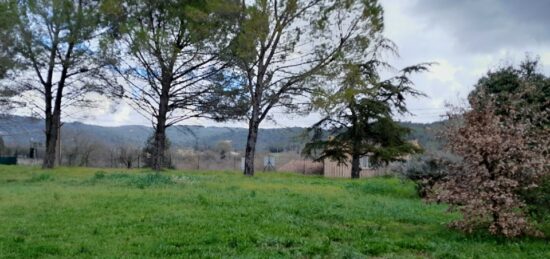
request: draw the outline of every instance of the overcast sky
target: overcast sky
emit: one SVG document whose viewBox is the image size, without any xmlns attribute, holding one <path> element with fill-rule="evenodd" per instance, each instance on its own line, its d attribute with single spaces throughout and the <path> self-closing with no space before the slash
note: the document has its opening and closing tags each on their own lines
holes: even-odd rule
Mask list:
<svg viewBox="0 0 550 259">
<path fill-rule="evenodd" d="M 408 106 L 415 115 L 399 118 L 403 120 L 418 122 L 432 122 L 440 119 L 445 110 L 445 102 L 460 103 L 471 90 L 476 81 L 490 69 L 507 64 L 517 64 L 528 54 L 539 57 L 545 73 L 550 75 L 550 17 L 548 13 L 550 6 L 549 0 L 431 0 L 380 0 L 385 10 L 385 35 L 399 46 L 400 58 L 391 58 L 390 62 L 397 68 L 422 62 L 437 62 L 430 72 L 413 77 L 417 88 L 427 94 L 427 98 L 410 99 Z M 113 126 L 129 124 L 138 124 L 149 125 L 149 121 L 133 111 L 131 107 L 121 104 L 113 114 L 107 103 L 85 119 L 76 118 L 86 123 Z M 265 122 L 262 127 L 286 127 L 295 126 L 308 127 L 316 121 L 317 116 L 313 115 L 305 117 L 288 115 L 275 110 L 276 122 Z M 240 122 L 221 124 L 203 120 L 190 120 L 182 124 L 213 126 L 247 126 L 246 122 Z"/>
</svg>

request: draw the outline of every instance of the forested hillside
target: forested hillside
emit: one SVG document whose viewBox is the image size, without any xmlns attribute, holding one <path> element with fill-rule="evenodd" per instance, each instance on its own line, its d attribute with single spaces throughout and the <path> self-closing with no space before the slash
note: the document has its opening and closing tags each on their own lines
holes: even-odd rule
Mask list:
<svg viewBox="0 0 550 259">
<path fill-rule="evenodd" d="M 151 127 L 135 125 L 114 127 L 105 127 L 85 124 L 77 122 L 70 122 L 63 125 L 62 139 L 65 143 L 83 139 L 101 143 L 112 147 L 129 145 L 140 146 L 144 144 L 144 140 L 153 132 Z M 230 140 L 235 150 L 243 150 L 246 142 L 247 128 L 188 126 L 176 126 L 168 130 L 168 135 L 173 147 L 195 149 L 210 149 L 214 147 L 221 141 Z M 31 141 L 44 142 L 43 120 L 27 117 L 11 116 L 0 118 L 0 134 L 7 146 L 27 147 Z M 260 151 L 277 150 L 299 150 L 305 141 L 303 137 L 306 128 L 294 127 L 292 128 L 282 128 L 260 129 L 258 146 Z M 412 132 L 408 139 L 417 141 L 427 150 L 438 150 L 441 146 L 434 135 L 436 130 L 440 127 L 441 123 L 434 123 L 428 124 L 403 122 L 403 125 L 411 128 Z"/>
<path fill-rule="evenodd" d="M 66 142 L 74 141 L 74 139 L 85 139 L 100 142 L 110 146 L 132 145 L 137 146 L 143 145 L 145 139 L 152 134 L 152 127 L 135 125 L 112 127 L 105 127 L 93 125 L 89 125 L 77 122 L 71 123 L 65 123 L 62 129 L 62 140 Z M 187 126 L 176 126 L 168 129 L 168 136 L 173 147 L 207 149 L 214 147 L 219 142 L 225 140 L 230 140 L 236 150 L 243 149 L 246 141 L 247 128 Z M 32 141 L 43 142 L 43 121 L 38 119 L 27 117 L 12 116 L 0 118 L 0 134 L 8 146 L 27 146 Z M 299 138 L 305 129 L 296 127 L 295 128 L 261 129 L 259 135 L 260 141 L 258 143 L 260 150 L 277 149 L 288 149 L 295 148 L 296 144 L 303 142 Z"/>
</svg>

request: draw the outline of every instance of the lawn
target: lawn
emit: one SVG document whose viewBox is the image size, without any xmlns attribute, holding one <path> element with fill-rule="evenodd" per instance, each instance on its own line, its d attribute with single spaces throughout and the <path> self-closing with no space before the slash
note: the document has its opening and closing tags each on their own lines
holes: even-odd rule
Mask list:
<svg viewBox="0 0 550 259">
<path fill-rule="evenodd" d="M 170 171 L 158 175 L 145 171 L 68 168 L 45 171 L 33 168 L 0 166 L 0 258 L 25 257 L 97 257 L 101 258 L 142 257 L 305 257 L 450 258 L 550 258 L 550 245 L 548 240 L 538 239 L 505 240 L 491 237 L 484 233 L 467 235 L 448 229 L 445 225 L 458 215 L 447 214 L 445 205 L 427 205 L 415 196 L 413 184 L 392 178 L 379 178 L 356 180 L 334 180 L 317 177 L 289 174 L 261 173 L 254 177 L 245 177 L 235 172 L 192 172 Z"/>
</svg>

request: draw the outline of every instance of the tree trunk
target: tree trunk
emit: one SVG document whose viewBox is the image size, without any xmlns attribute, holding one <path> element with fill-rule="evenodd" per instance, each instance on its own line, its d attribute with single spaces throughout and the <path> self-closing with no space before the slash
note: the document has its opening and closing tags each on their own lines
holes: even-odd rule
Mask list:
<svg viewBox="0 0 550 259">
<path fill-rule="evenodd" d="M 63 67 L 57 87 L 54 100 L 52 88 L 52 72 L 54 69 L 54 56 L 56 48 L 52 48 L 47 82 L 44 86 L 45 90 L 45 96 L 46 110 L 45 108 L 46 120 L 45 130 L 46 138 L 46 152 L 43 163 L 43 169 L 49 169 L 54 168 L 56 159 L 59 158 L 59 162 L 61 165 L 61 156 L 57 152 L 59 151 L 57 145 L 60 137 L 59 133 L 61 125 L 61 107 L 64 87 L 68 72 L 68 67 L 63 64 Z M 74 44 L 70 43 L 65 58 L 66 60 L 70 60 L 71 55 Z M 52 113 L 52 101 L 53 103 L 53 112 Z"/>
<path fill-rule="evenodd" d="M 358 155 L 353 155 L 352 158 L 352 168 L 351 175 L 352 179 L 356 179 L 360 178 L 360 174 L 361 170 L 360 165 L 360 156 Z"/>
<path fill-rule="evenodd" d="M 152 169 L 157 172 L 161 170 L 165 165 L 166 134 L 166 126 L 169 100 L 168 93 L 169 86 L 167 87 L 163 87 L 163 91 L 160 97 L 159 109 L 159 113 L 157 117 L 157 121 L 154 136 L 154 150 L 152 160 Z"/>
<path fill-rule="evenodd" d="M 254 174 L 254 164 L 256 144 L 257 142 L 259 124 L 256 119 L 252 118 L 249 124 L 249 129 L 245 153 L 244 175 L 249 176 L 253 176 Z"/>
<path fill-rule="evenodd" d="M 352 144 L 352 160 L 351 179 L 359 179 L 361 171 L 360 162 L 361 155 L 360 151 L 360 147 L 358 142 L 361 138 L 361 130 L 359 126 L 359 121 L 355 107 L 355 103 L 349 107 L 352 114 L 351 118 L 352 122 L 352 126 L 351 130 L 353 135 L 353 139 L 355 140 Z"/>
<path fill-rule="evenodd" d="M 50 169 L 54 168 L 56 159 L 57 149 L 57 142 L 59 126 L 59 118 L 55 119 L 55 115 L 51 114 L 46 114 L 45 128 L 46 142 L 46 150 L 43 162 L 42 169 Z"/>
<path fill-rule="evenodd" d="M 46 140 L 46 151 L 43 162 L 42 169 L 50 169 L 54 168 L 56 162 L 57 154 L 57 148 L 60 126 L 61 128 L 61 114 L 60 105 L 61 104 L 57 105 L 58 101 L 56 99 L 56 103 L 52 113 L 51 99 L 52 101 L 51 94 L 49 100 L 47 99 L 46 110 L 45 130 Z"/>
<path fill-rule="evenodd" d="M 152 160 L 152 169 L 156 171 L 160 171 L 164 167 L 165 163 L 164 158 L 165 158 L 166 138 L 165 132 L 166 128 L 165 124 L 166 120 L 165 118 L 159 118 L 156 127 L 154 138 L 154 150 Z"/>
</svg>

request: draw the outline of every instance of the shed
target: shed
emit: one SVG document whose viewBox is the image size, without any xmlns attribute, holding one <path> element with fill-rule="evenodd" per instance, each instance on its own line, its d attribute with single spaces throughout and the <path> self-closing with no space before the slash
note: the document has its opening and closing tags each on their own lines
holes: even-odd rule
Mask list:
<svg viewBox="0 0 550 259">
<path fill-rule="evenodd" d="M 336 161 L 330 159 L 326 159 L 323 161 L 324 165 L 323 174 L 325 177 L 338 178 L 351 178 L 351 159 L 345 164 L 340 164 Z M 368 156 L 361 157 L 360 164 L 361 170 L 360 177 L 372 177 L 378 175 L 378 171 L 374 170 L 369 164 Z"/>
</svg>

